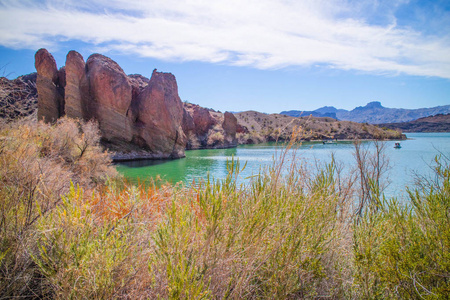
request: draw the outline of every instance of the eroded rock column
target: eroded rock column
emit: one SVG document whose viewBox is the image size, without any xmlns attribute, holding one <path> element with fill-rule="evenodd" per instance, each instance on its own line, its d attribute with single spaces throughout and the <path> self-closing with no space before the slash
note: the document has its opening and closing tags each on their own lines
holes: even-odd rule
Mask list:
<svg viewBox="0 0 450 300">
<path fill-rule="evenodd" d="M 65 74 L 64 69 L 58 71 L 56 62 L 53 56 L 45 49 L 39 49 L 35 55 L 35 67 L 37 71 L 37 76 L 36 85 L 38 93 L 38 120 L 42 120 L 45 122 L 55 122 L 60 117 L 64 115 L 64 92 Z"/>
</svg>

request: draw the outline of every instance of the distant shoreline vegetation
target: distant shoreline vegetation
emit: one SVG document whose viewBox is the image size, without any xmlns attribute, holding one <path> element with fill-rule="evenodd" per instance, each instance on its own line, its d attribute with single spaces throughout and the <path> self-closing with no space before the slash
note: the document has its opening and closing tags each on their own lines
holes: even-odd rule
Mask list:
<svg viewBox="0 0 450 300">
<path fill-rule="evenodd" d="M 409 203 L 403 204 L 383 196 L 385 170 L 389 167 L 384 157 L 384 142 L 375 142 L 373 151 L 356 142 L 354 151 L 355 161 L 354 173 L 344 175 L 335 160 L 311 173 L 288 157 L 294 155 L 299 132 L 295 131 L 287 147 L 274 158 L 273 164 L 254 176 L 248 184 L 238 184 L 236 179 L 244 166 L 233 160 L 228 163 L 226 179 L 215 181 L 206 180 L 190 187 L 166 184 L 145 186 L 128 184 L 118 177 L 109 157 L 100 147 L 100 134 L 96 123 L 63 118 L 53 125 L 23 120 L 1 125 L 0 130 L 0 294 L 2 298 L 38 298 L 137 299 L 142 298 L 189 299 L 253 299 L 257 298 L 296 299 L 324 297 L 338 299 L 446 298 L 450 289 L 450 196 L 450 163 L 444 155 L 436 157 L 433 178 L 417 177 L 417 185 L 408 189 Z"/>
</svg>

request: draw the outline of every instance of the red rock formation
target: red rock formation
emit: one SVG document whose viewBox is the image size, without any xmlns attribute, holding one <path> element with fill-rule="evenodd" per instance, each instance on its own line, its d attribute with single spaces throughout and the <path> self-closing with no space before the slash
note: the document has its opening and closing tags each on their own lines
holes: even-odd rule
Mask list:
<svg viewBox="0 0 450 300">
<path fill-rule="evenodd" d="M 184 106 L 185 113 L 183 117 L 183 129 L 187 137 L 187 142 L 186 149 L 191 149 L 208 148 L 208 134 L 215 124 L 219 122 L 211 115 L 209 110 L 198 105 L 187 103 L 185 103 Z"/>
<path fill-rule="evenodd" d="M 39 116 L 49 123 L 66 113 L 70 118 L 97 119 L 104 142 L 116 153 L 115 157 L 122 159 L 183 157 L 185 148 L 189 149 L 236 146 L 236 118 L 230 113 L 224 114 L 195 105 L 184 108 L 179 96 L 175 75 L 153 71 L 151 80 L 139 75 L 127 76 L 117 63 L 109 58 L 99 54 L 92 54 L 85 63 L 81 55 L 73 50 L 68 53 L 65 66 L 58 71 L 54 59 L 44 48 L 36 52 L 36 67 L 38 71 Z"/>
<path fill-rule="evenodd" d="M 237 120 L 233 114 L 228 112 L 222 113 L 193 104 L 189 103 L 185 103 L 184 106 L 186 113 L 183 119 L 183 129 L 188 138 L 186 149 L 213 148 L 225 148 L 237 146 L 236 131 L 238 125 Z"/>
<path fill-rule="evenodd" d="M 193 112 L 193 119 L 195 128 L 194 130 L 196 135 L 200 135 L 199 136 L 207 134 L 208 132 L 216 123 L 215 119 L 212 117 L 208 109 L 201 107 L 197 105 L 197 106 L 194 107 Z"/>
<path fill-rule="evenodd" d="M 225 141 L 224 141 L 227 147 L 233 147 L 237 146 L 236 132 L 237 130 L 237 119 L 233 114 L 229 112 L 225 112 L 224 115 L 224 120 L 222 124 L 222 128 L 224 129 L 225 135 Z"/>
<path fill-rule="evenodd" d="M 149 83 L 149 79 L 139 74 L 130 74 L 132 75 L 128 75 L 128 77 L 130 80 L 132 86 L 133 92 L 133 99 L 136 99 L 137 97 Z"/>
<path fill-rule="evenodd" d="M 89 87 L 86 76 L 85 66 L 85 62 L 81 54 L 75 51 L 70 51 L 66 57 L 66 75 L 65 98 L 65 109 L 66 115 L 72 118 L 89 119 L 88 110 L 87 106 L 89 102 Z"/>
<path fill-rule="evenodd" d="M 183 157 L 186 142 L 186 138 L 182 128 L 183 115 L 184 113 L 182 103 L 178 95 L 178 90 L 175 76 L 170 73 L 157 72 L 154 70 L 151 78 L 148 84 L 138 96 L 136 102 L 133 106 L 134 115 L 136 116 L 134 130 L 134 140 L 144 146 L 149 148 L 151 152 L 160 154 L 163 157 L 168 155 L 170 157 Z"/>
<path fill-rule="evenodd" d="M 132 101 L 132 87 L 127 76 L 118 64 L 109 58 L 99 54 L 93 54 L 88 59 L 86 63 L 86 75 L 89 86 L 90 97 L 93 101 L 89 106 L 89 110 L 98 122 L 103 138 L 110 141 L 116 139 L 131 141 L 132 135 L 131 120 L 128 118 L 127 113 Z"/>
<path fill-rule="evenodd" d="M 43 120 L 46 122 L 53 122 L 55 121 L 64 114 L 63 106 L 64 104 L 64 89 L 60 87 L 59 76 L 56 62 L 51 54 L 45 49 L 39 49 L 35 55 L 35 65 L 37 72 L 37 80 L 36 84 L 38 92 L 38 120 Z"/>
</svg>

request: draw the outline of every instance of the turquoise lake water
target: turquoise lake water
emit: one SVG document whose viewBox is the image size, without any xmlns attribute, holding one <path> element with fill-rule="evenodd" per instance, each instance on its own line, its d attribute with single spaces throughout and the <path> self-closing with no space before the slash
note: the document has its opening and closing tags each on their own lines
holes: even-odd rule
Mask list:
<svg viewBox="0 0 450 300">
<path fill-rule="evenodd" d="M 133 182 L 143 181 L 147 178 L 159 175 L 166 180 L 173 183 L 181 181 L 188 185 L 194 180 L 205 179 L 208 174 L 215 179 L 223 179 L 227 173 L 227 160 L 238 159 L 242 165 L 248 163 L 245 169 L 239 176 L 244 183 L 246 178 L 257 173 L 263 167 L 272 164 L 273 158 L 279 155 L 284 146 L 272 143 L 270 144 L 244 145 L 229 149 L 215 149 L 186 151 L 186 158 L 175 160 L 155 160 L 124 162 L 117 165 L 118 171 Z M 450 157 L 450 133 L 408 133 L 408 140 L 400 141 L 402 149 L 394 149 L 395 140 L 386 142 L 386 155 L 389 159 L 391 167 L 387 174 L 386 178 L 390 183 L 386 190 L 386 195 L 402 197 L 405 195 L 405 186 L 414 184 L 415 173 L 422 175 L 431 174 L 430 168 L 436 155 L 441 153 Z M 321 142 L 310 142 L 301 144 L 296 153 L 296 159 L 312 167 L 318 164 L 330 162 L 332 152 L 338 160 L 348 169 L 352 168 L 356 163 L 353 155 L 354 147 L 352 142 L 340 142 L 325 145 Z M 374 147 L 370 142 L 363 142 L 367 148 Z"/>
</svg>

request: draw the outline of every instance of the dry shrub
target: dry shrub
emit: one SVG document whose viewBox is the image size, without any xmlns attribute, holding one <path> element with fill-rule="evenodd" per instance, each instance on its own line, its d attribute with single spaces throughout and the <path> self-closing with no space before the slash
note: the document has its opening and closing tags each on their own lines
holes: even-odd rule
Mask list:
<svg viewBox="0 0 450 300">
<path fill-rule="evenodd" d="M 225 140 L 224 133 L 223 129 L 216 125 L 212 130 L 211 128 L 208 132 L 207 143 L 208 146 L 214 146 L 223 144 L 224 140 Z"/>
<path fill-rule="evenodd" d="M 54 126 L 42 123 L 37 123 L 28 118 L 4 125 L 0 130 L 0 233 L 1 237 L 0 248 L 0 295 L 7 297 L 39 294 L 40 276 L 34 268 L 34 264 L 29 255 L 35 249 L 35 241 L 32 235 L 36 221 L 51 210 L 60 202 L 61 196 L 69 191 L 71 181 L 78 183 L 87 189 L 91 189 L 98 183 L 106 180 L 108 176 L 116 176 L 116 170 L 110 166 L 110 158 L 99 146 L 100 135 L 96 124 L 91 122 L 87 123 L 63 118 Z"/>
</svg>

